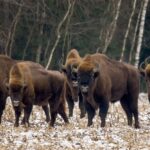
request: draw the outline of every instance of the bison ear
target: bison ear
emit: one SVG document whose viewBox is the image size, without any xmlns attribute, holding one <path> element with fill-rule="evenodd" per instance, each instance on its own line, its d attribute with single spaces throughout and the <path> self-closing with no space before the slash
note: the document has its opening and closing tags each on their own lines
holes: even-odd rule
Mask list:
<svg viewBox="0 0 150 150">
<path fill-rule="evenodd" d="M 24 83 L 23 88 L 23 90 L 26 90 L 27 88 L 27 84 Z"/>
<path fill-rule="evenodd" d="M 66 75 L 67 71 L 66 68 L 63 64 L 61 67 L 61 72 L 65 73 Z"/>
<path fill-rule="evenodd" d="M 139 71 L 142 76 L 145 77 L 145 62 L 142 62 L 139 66 Z"/>
<path fill-rule="evenodd" d="M 93 75 L 95 79 L 99 74 L 99 64 L 97 63 L 95 63 L 95 68 L 93 70 Z"/>
<path fill-rule="evenodd" d="M 98 69 L 94 69 L 93 71 L 93 75 L 95 79 L 99 74 L 99 73 Z"/>
<path fill-rule="evenodd" d="M 145 77 L 145 70 L 140 70 L 140 74 L 144 77 Z"/>
</svg>

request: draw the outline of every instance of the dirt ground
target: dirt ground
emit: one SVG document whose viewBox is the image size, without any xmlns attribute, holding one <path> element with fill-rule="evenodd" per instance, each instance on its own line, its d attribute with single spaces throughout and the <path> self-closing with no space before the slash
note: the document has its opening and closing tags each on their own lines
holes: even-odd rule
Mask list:
<svg viewBox="0 0 150 150">
<path fill-rule="evenodd" d="M 79 115 L 79 111 L 78 104 L 75 105 L 74 116 L 69 118 L 70 124 L 66 126 L 60 116 L 57 117 L 56 123 L 54 128 L 49 129 L 48 125 L 45 121 L 45 115 L 40 106 L 34 106 L 32 114 L 30 119 L 31 127 L 27 129 L 23 125 L 16 128 L 13 126 L 14 122 L 14 113 L 12 109 L 10 100 L 8 99 L 6 108 L 2 119 L 2 123 L 0 127 L 0 150 L 46 150 L 44 149 L 51 150 L 149 150 L 150 148 L 150 106 L 149 102 L 147 98 L 147 94 L 141 93 L 139 97 L 139 114 L 141 129 L 135 129 L 127 125 L 127 120 L 125 114 L 122 109 L 119 102 L 110 105 L 109 112 L 107 118 L 107 124 L 105 128 L 100 128 L 100 120 L 98 114 L 94 117 L 94 123 L 92 127 L 87 127 L 87 117 L 80 119 Z"/>
</svg>

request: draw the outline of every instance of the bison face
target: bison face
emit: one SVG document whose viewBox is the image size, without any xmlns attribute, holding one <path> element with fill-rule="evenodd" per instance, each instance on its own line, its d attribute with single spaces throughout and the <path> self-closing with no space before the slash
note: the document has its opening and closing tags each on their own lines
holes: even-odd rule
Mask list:
<svg viewBox="0 0 150 150">
<path fill-rule="evenodd" d="M 145 78 L 147 87 L 148 97 L 150 103 L 150 55 L 149 57 L 145 59 L 145 61 L 140 64 L 139 70 L 142 76 Z"/>
<path fill-rule="evenodd" d="M 89 91 L 90 93 L 92 88 L 96 83 L 96 80 L 95 80 L 97 77 L 99 73 L 97 69 L 93 69 L 92 71 L 82 72 L 82 70 L 79 70 L 78 75 L 78 80 L 80 89 L 83 95 L 88 95 Z"/>
<path fill-rule="evenodd" d="M 20 106 L 20 105 L 22 101 L 23 97 L 24 93 L 23 95 L 25 88 L 26 90 L 26 85 L 20 86 L 22 85 L 18 85 L 10 84 L 9 87 L 9 92 L 13 106 L 16 107 Z"/>
<path fill-rule="evenodd" d="M 73 96 L 74 101 L 78 101 L 78 87 L 77 72 L 77 68 L 71 65 L 66 66 L 68 67 L 63 66 L 62 68 L 62 72 L 66 75 L 67 79 L 67 83 L 68 83 L 71 90 L 72 98 Z"/>
<path fill-rule="evenodd" d="M 148 97 L 150 103 L 150 74 L 147 74 L 146 72 L 145 76 L 147 87 Z"/>
</svg>

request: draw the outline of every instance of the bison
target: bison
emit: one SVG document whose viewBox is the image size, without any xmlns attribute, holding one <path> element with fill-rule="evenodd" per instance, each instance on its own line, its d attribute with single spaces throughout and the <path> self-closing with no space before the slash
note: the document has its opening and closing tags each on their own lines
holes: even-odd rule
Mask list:
<svg viewBox="0 0 150 150">
<path fill-rule="evenodd" d="M 65 74 L 66 78 L 66 83 L 65 81 L 66 89 L 66 97 L 69 108 L 69 116 L 73 116 L 74 101 L 75 102 L 77 102 L 78 101 L 78 97 L 79 97 L 79 107 L 81 112 L 80 117 L 81 118 L 83 118 L 85 115 L 85 109 L 84 107 L 82 95 L 78 87 L 77 74 L 77 68 L 81 60 L 81 56 L 80 58 L 78 51 L 76 49 L 72 49 L 68 54 L 66 60 L 65 65 L 61 66 L 63 67 L 61 68 L 63 73 Z"/>
<path fill-rule="evenodd" d="M 5 108 L 6 103 L 6 99 L 8 95 L 8 91 L 6 87 L 6 83 L 8 82 L 9 74 L 9 72 L 11 68 L 16 62 L 16 61 L 7 56 L 3 55 L 0 55 L 0 122 L 1 124 L 1 120 L 3 112 Z"/>
<path fill-rule="evenodd" d="M 132 118 L 134 115 L 135 124 L 135 128 L 139 128 L 138 109 L 138 105 L 139 83 L 139 73 L 137 69 L 132 66 L 131 65 L 120 62 L 113 60 L 102 54 L 97 53 L 90 55 L 86 55 L 81 62 L 78 67 L 78 78 L 79 86 L 83 96 L 85 104 L 85 106 L 88 116 L 88 126 L 90 126 L 94 123 L 92 121 L 95 115 L 95 110 L 99 108 L 99 115 L 101 119 L 101 127 L 105 127 L 105 121 L 109 106 L 109 102 L 115 102 L 119 100 L 127 116 L 128 124 L 128 125 L 132 126 Z"/>
<path fill-rule="evenodd" d="M 49 104 L 50 108 L 51 116 L 50 126 L 54 126 L 57 114 L 58 113 L 60 114 L 66 123 L 68 123 L 68 119 L 65 112 L 65 108 L 64 87 L 64 78 L 61 73 L 57 72 L 49 71 L 47 71 L 40 65 L 36 63 L 32 62 L 27 62 L 23 61 L 25 62 L 19 62 L 17 63 L 11 68 L 9 77 L 9 81 L 8 86 L 10 95 L 14 109 L 15 113 L 15 122 L 14 126 L 17 127 L 19 126 L 19 120 L 21 113 L 22 109 L 24 109 L 24 120 L 25 126 L 29 127 L 29 119 L 32 109 L 33 105 L 39 105 L 43 107 L 43 108 L 47 106 Z M 45 112 L 48 113 L 48 110 Z"/>
<path fill-rule="evenodd" d="M 145 78 L 147 86 L 148 98 L 150 103 L 150 62 L 149 64 L 150 60 L 150 56 L 146 58 L 145 61 L 140 64 L 139 70 L 142 76 Z"/>
</svg>

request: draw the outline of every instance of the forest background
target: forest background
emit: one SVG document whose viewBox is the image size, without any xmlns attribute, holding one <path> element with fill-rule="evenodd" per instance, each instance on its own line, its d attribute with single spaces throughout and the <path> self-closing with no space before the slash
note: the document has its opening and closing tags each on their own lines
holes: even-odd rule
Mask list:
<svg viewBox="0 0 150 150">
<path fill-rule="evenodd" d="M 111 58 L 133 64 L 137 67 L 146 57 L 150 56 L 150 3 L 146 0 L 0 0 L 0 54 L 6 54 L 15 59 L 34 61 L 43 65 L 48 69 L 59 69 L 61 64 L 65 63 L 66 55 L 70 49 L 75 48 L 79 51 L 80 55 L 83 56 L 88 53 L 91 54 L 97 52 L 103 53 L 107 55 Z M 145 84 L 142 84 L 141 90 L 145 89 Z"/>
</svg>

